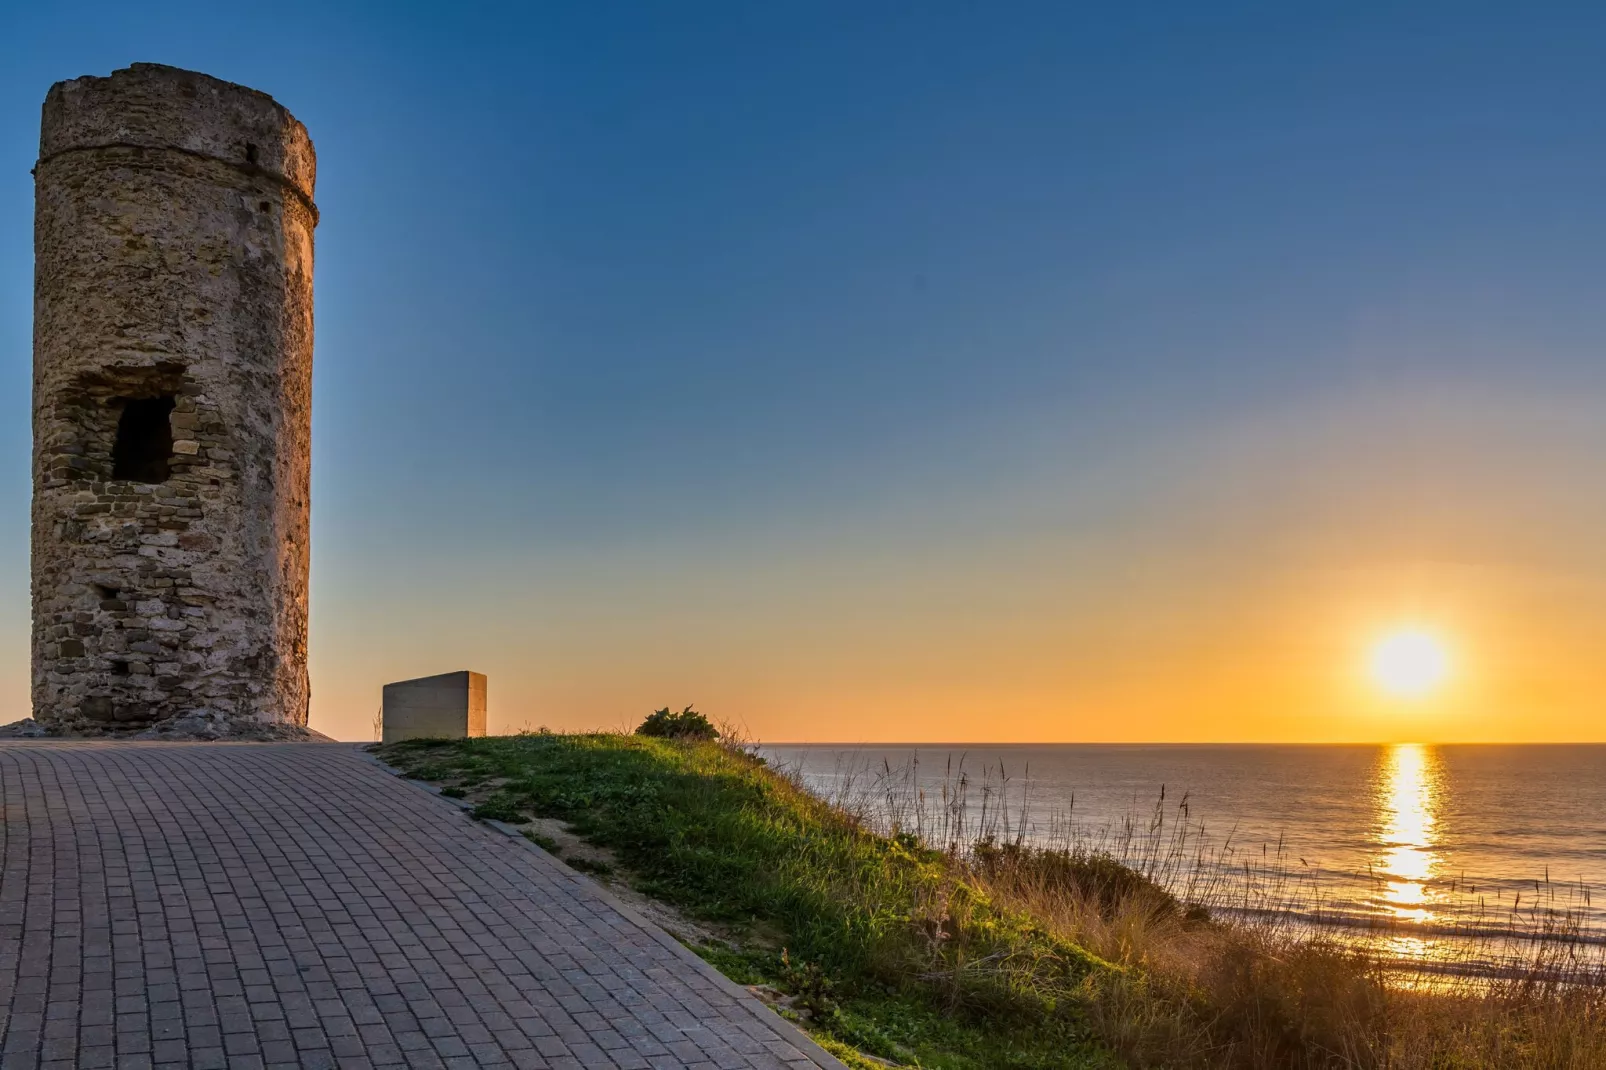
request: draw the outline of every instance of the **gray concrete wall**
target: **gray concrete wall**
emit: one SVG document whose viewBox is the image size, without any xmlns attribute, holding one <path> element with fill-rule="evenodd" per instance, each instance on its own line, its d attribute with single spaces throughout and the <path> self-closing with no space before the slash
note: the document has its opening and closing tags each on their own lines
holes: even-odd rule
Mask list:
<svg viewBox="0 0 1606 1070">
<path fill-rule="evenodd" d="M 487 676 L 466 670 L 387 684 L 383 688 L 382 721 L 382 742 L 389 743 L 411 738 L 432 737 L 456 738 L 481 737 L 486 734 Z"/>
</svg>

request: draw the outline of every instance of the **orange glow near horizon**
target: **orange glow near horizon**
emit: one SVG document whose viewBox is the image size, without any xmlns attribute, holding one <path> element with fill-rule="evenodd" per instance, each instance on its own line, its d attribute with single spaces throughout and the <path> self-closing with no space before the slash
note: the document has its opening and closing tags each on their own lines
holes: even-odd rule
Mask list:
<svg viewBox="0 0 1606 1070">
<path fill-rule="evenodd" d="M 915 490 L 873 508 L 770 527 L 711 520 L 609 540 L 512 537 L 458 553 L 450 541 L 408 554 L 381 539 L 314 556 L 312 726 L 342 739 L 367 739 L 383 682 L 467 668 L 489 675 L 489 730 L 631 728 L 655 708 L 690 705 L 767 743 L 1516 743 L 1606 741 L 1606 660 L 1598 656 L 1606 629 L 1606 507 L 1576 490 L 1606 424 L 1596 412 L 1499 398 L 1457 400 L 1468 433 L 1437 427 L 1434 451 L 1402 477 L 1400 445 L 1424 434 L 1423 409 L 1445 410 L 1443 393 L 1275 414 L 1133 460 L 1119 471 L 1050 466 L 1019 487 L 1000 482 L 973 514 L 925 507 Z M 14 709 L 28 704 L 26 597 L 12 601 L 10 693 Z M 1430 638 L 1400 641 L 1376 676 L 1372 646 L 1411 628 Z M 1531 456 L 1496 452 L 1490 443 L 1521 438 L 1535 444 Z"/>
</svg>

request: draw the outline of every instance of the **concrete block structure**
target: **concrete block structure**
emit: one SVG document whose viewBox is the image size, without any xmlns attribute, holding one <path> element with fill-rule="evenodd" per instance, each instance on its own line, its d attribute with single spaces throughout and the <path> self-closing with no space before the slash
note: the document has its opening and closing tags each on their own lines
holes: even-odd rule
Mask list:
<svg viewBox="0 0 1606 1070">
<path fill-rule="evenodd" d="M 383 687 L 381 736 L 384 743 L 419 737 L 454 738 L 482 737 L 486 734 L 487 676 L 467 670 L 387 684 Z"/>
<path fill-rule="evenodd" d="M 307 624 L 315 154 L 303 125 L 265 93 L 178 68 L 137 63 L 108 77 L 83 77 L 52 86 L 44 103 L 36 177 L 32 560 L 32 694 L 35 719 L 60 730 L 135 729 L 194 719 L 228 725 L 305 726 L 308 712 Z"/>
</svg>

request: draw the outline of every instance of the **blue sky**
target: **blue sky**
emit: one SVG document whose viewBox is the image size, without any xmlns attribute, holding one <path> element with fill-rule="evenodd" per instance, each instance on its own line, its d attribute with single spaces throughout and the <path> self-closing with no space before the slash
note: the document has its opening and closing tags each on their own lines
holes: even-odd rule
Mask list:
<svg viewBox="0 0 1606 1070">
<path fill-rule="evenodd" d="M 771 738 L 993 738 L 999 705 L 1027 738 L 1178 737 L 1188 712 L 1154 677 L 1243 670 L 1199 700 L 1213 737 L 1322 738 L 1379 730 L 1312 683 L 1370 616 L 1442 612 L 1487 646 L 1519 609 L 1572 623 L 1543 653 L 1481 657 L 1501 669 L 1455 715 L 1497 736 L 1515 701 L 1565 739 L 1596 722 L 1569 654 L 1601 623 L 1583 604 L 1599 593 L 1602 379 L 1606 79 L 1598 53 L 1606 16 L 1586 5 L 1352 5 L 780 4 L 142 5 L 9 6 L 0 26 L 0 405 L 0 700 L 25 705 L 32 166 L 40 103 L 51 82 L 149 60 L 188 67 L 271 92 L 307 125 L 319 150 L 314 482 L 314 723 L 348 736 L 364 733 L 383 680 L 465 667 L 488 672 L 503 725 L 624 723 L 656 705 L 696 701 Z M 1255 689 L 1251 669 L 1270 661 L 1291 678 Z"/>
</svg>

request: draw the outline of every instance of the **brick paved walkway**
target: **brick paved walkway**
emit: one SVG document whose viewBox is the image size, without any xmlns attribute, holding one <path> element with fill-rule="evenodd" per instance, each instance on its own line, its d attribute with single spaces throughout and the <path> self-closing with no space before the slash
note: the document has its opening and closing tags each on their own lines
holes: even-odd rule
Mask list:
<svg viewBox="0 0 1606 1070">
<path fill-rule="evenodd" d="M 834 1067 L 840 1064 L 585 879 L 527 844 L 476 823 L 448 802 L 387 773 L 348 744 L 0 743 L 0 1067 L 367 1067 Z"/>
</svg>

